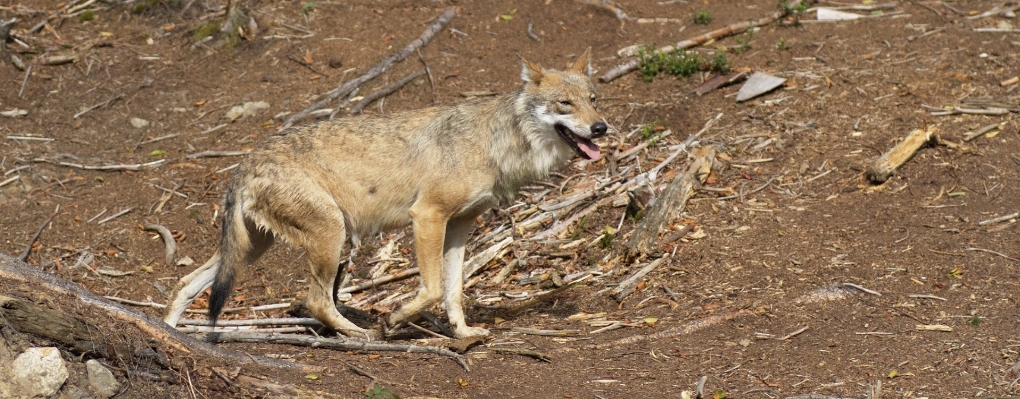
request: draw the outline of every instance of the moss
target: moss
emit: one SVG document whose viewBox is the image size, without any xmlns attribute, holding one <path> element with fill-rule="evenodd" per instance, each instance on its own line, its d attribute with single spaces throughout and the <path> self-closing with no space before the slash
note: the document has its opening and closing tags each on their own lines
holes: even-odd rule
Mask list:
<svg viewBox="0 0 1020 399">
<path fill-rule="evenodd" d="M 193 34 L 193 39 L 197 41 L 216 34 L 220 32 L 220 27 L 218 23 L 214 22 L 210 22 L 200 26 L 196 28 Z"/>
<path fill-rule="evenodd" d="M 95 17 L 95 13 L 91 10 L 87 10 L 83 12 L 78 16 L 78 17 L 80 21 L 84 22 L 88 21 L 92 21 Z"/>
</svg>

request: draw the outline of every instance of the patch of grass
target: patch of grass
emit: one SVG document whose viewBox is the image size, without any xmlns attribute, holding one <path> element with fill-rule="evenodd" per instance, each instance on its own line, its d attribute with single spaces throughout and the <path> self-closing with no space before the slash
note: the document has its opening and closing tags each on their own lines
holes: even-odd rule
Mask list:
<svg viewBox="0 0 1020 399">
<path fill-rule="evenodd" d="M 978 326 L 983 320 L 983 319 L 976 315 L 974 315 L 969 319 L 968 323 L 973 326 Z"/>
<path fill-rule="evenodd" d="M 783 51 L 787 51 L 790 49 L 786 43 L 784 38 L 780 38 L 777 43 L 776 48 Z"/>
<path fill-rule="evenodd" d="M 200 26 L 196 28 L 193 34 L 193 40 L 198 41 L 204 39 L 207 37 L 212 36 L 220 32 L 220 27 L 219 23 L 215 22 L 210 22 Z"/>
<path fill-rule="evenodd" d="M 707 25 L 711 22 L 712 18 L 711 12 L 704 10 L 700 10 L 695 14 L 694 19 L 694 23 L 698 24 Z"/>
<path fill-rule="evenodd" d="M 79 20 L 83 22 L 92 21 L 95 17 L 95 13 L 91 10 L 87 10 L 78 15 Z"/>
<path fill-rule="evenodd" d="M 369 398 L 378 399 L 395 399 L 399 398 L 399 396 L 376 383 L 373 383 L 371 387 L 366 388 L 364 392 L 363 390 L 363 395 Z"/>
<path fill-rule="evenodd" d="M 690 76 L 701 71 L 713 71 L 723 73 L 729 71 L 730 65 L 728 61 L 720 51 L 714 57 L 706 59 L 696 53 L 687 51 L 662 52 L 654 52 L 653 47 L 644 47 L 638 51 L 639 62 L 638 69 L 646 82 L 651 82 L 659 73 L 666 73 L 680 78 Z"/>
<path fill-rule="evenodd" d="M 654 132 L 654 128 L 651 124 L 641 125 L 641 130 L 643 138 L 646 140 L 651 137 L 651 136 Z"/>
<path fill-rule="evenodd" d="M 306 2 L 302 4 L 302 11 L 305 13 L 309 13 L 313 12 L 316 8 L 316 4 L 313 2 Z"/>
<path fill-rule="evenodd" d="M 737 42 L 737 46 L 733 48 L 733 51 L 738 54 L 751 49 L 751 45 L 750 43 L 753 38 L 754 34 L 754 28 L 753 23 L 742 35 L 737 36 L 733 39 Z"/>
</svg>

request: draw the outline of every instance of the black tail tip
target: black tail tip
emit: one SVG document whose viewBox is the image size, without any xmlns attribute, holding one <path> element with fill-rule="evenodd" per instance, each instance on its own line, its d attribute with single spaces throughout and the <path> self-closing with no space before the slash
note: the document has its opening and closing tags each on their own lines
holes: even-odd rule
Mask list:
<svg viewBox="0 0 1020 399">
<path fill-rule="evenodd" d="M 218 287 L 218 284 L 214 284 L 209 298 L 208 313 L 208 317 L 213 327 L 214 327 L 218 319 L 221 314 L 226 302 L 229 290 L 230 288 Z"/>
</svg>

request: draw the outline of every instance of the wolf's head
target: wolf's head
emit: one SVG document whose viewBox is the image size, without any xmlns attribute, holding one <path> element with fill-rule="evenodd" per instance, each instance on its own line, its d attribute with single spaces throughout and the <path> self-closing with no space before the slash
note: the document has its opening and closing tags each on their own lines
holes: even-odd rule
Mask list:
<svg viewBox="0 0 1020 399">
<path fill-rule="evenodd" d="M 524 83 L 523 88 L 529 103 L 527 107 L 541 127 L 543 134 L 555 134 L 578 155 L 585 159 L 598 160 L 601 155 L 599 147 L 591 140 L 603 136 L 607 133 L 608 127 L 603 118 L 596 110 L 597 93 L 591 79 L 591 48 L 589 47 L 570 67 L 563 71 L 545 69 L 519 56 L 522 65 L 521 76 Z"/>
</svg>

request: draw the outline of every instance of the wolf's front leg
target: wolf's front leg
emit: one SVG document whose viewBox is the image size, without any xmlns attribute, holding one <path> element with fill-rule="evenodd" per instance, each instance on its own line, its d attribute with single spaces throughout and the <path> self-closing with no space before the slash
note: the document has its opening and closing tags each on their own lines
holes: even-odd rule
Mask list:
<svg viewBox="0 0 1020 399">
<path fill-rule="evenodd" d="M 473 218 L 450 219 L 447 226 L 443 260 L 443 285 L 444 295 L 442 305 L 447 314 L 456 338 L 461 338 L 480 335 L 490 335 L 489 331 L 483 328 L 467 326 L 463 309 L 463 283 L 464 279 L 463 264 L 466 242 L 473 222 Z"/>
<path fill-rule="evenodd" d="M 449 218 L 449 214 L 426 204 L 416 203 L 409 211 L 412 217 L 417 260 L 420 269 L 421 285 L 415 298 L 402 305 L 390 314 L 387 323 L 391 327 L 400 325 L 423 310 L 433 305 L 442 298 L 442 268 L 443 248 L 447 222 Z"/>
</svg>

